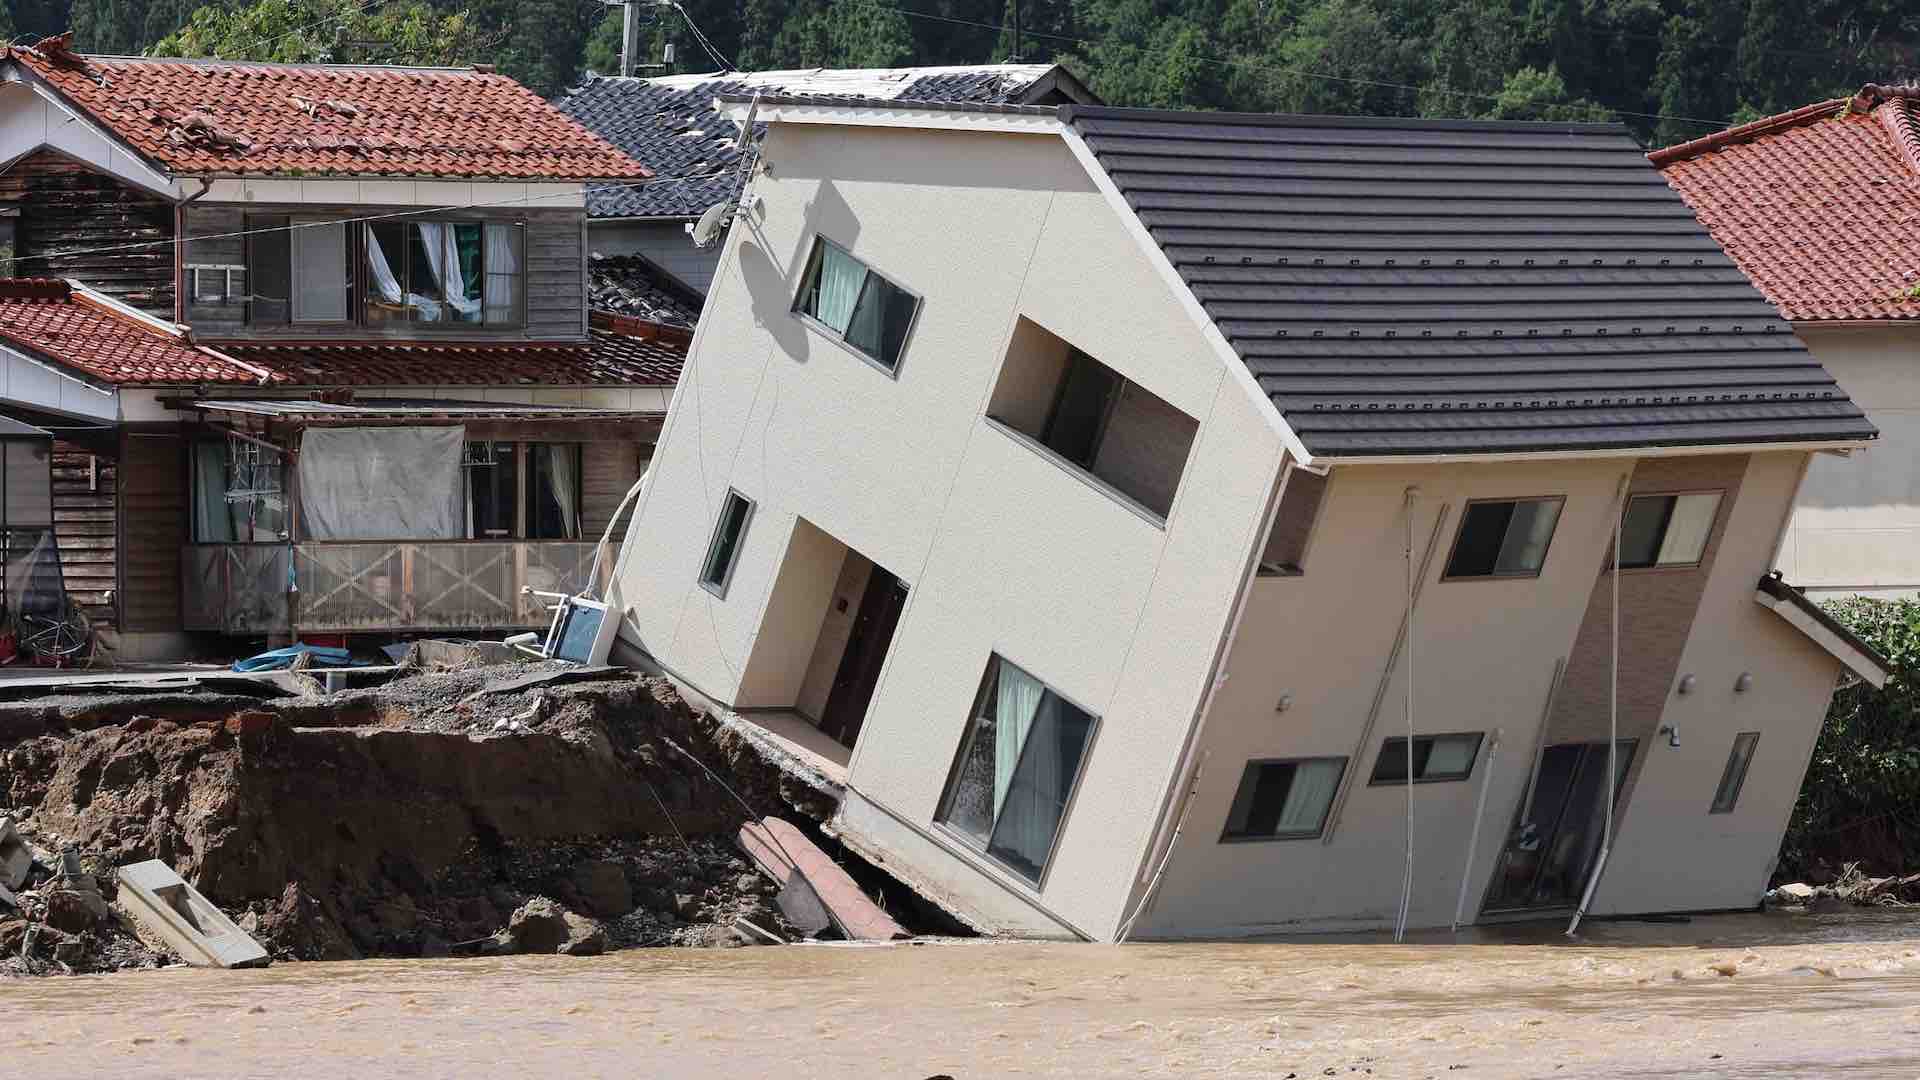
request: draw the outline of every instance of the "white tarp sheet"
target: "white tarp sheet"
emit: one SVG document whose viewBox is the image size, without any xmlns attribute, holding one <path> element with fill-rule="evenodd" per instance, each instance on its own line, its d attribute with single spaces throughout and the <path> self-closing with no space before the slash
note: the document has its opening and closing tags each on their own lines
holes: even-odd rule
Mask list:
<svg viewBox="0 0 1920 1080">
<path fill-rule="evenodd" d="M 461 463 L 465 432 L 462 426 L 310 429 L 303 433 L 297 469 L 303 536 L 316 541 L 339 540 L 461 539 L 466 535 Z"/>
</svg>

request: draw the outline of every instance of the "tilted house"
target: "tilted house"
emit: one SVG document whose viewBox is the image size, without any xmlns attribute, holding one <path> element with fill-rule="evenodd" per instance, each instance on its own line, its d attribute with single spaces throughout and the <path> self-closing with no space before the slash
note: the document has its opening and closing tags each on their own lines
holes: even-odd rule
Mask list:
<svg viewBox="0 0 1920 1080">
<path fill-rule="evenodd" d="M 719 258 L 718 248 L 698 249 L 690 244 L 685 229 L 710 207 L 740 197 L 738 129 L 714 114 L 714 102 L 724 94 L 818 95 L 867 98 L 878 101 L 1048 105 L 1097 102 L 1092 93 L 1065 68 L 1054 64 L 996 64 L 988 65 L 871 69 L 811 69 L 673 75 L 649 78 L 593 76 L 557 103 L 563 112 L 647 166 L 663 182 L 640 188 L 608 188 L 591 192 L 587 200 L 592 248 L 609 273 L 651 273 L 669 288 L 678 283 L 706 293 Z"/>
<path fill-rule="evenodd" d="M 584 200 L 591 185 L 649 183 L 648 171 L 511 80 L 483 69 L 415 69 L 82 56 L 51 38 L 0 58 L 0 198 L 15 231 L 14 282 L 0 286 L 0 407 L 24 420 L 55 417 L 76 458 L 87 454 L 86 532 L 60 542 L 94 561 L 86 603 L 97 622 L 118 630 L 122 657 L 177 653 L 192 632 L 271 636 L 518 628 L 545 620 L 523 587 L 566 592 L 581 586 L 613 508 L 644 469 L 690 333 L 685 328 L 588 312 Z"/>
<path fill-rule="evenodd" d="M 1410 926 L 1568 912 L 1593 877 L 1612 788 L 1619 818 L 1590 910 L 1617 913 L 1752 907 L 1763 889 L 1831 692 L 1842 677 L 1885 678 L 1883 664 L 1768 572 L 1804 463 L 1816 451 L 1867 446 L 1875 429 L 1741 275 L 1620 127 L 784 99 L 759 102 L 768 126 L 750 208 L 733 226 L 617 572 L 626 610 L 616 658 L 659 667 L 701 697 L 813 752 L 844 787 L 831 830 L 847 843 L 983 929 L 1106 940 L 1394 926 L 1411 843 Z M 1610 749 L 1611 631 L 1619 611 L 1618 746 Z M 1610 572 L 1616 518 L 1624 518 L 1620 573 Z"/>
<path fill-rule="evenodd" d="M 1651 153 L 1652 160 L 1739 266 L 1854 399 L 1870 410 L 1883 437 L 1856 462 L 1823 456 L 1812 461 L 1779 559 L 1787 574 L 1814 594 L 1910 597 L 1920 594 L 1920 501 L 1913 492 L 1920 479 L 1920 382 L 1913 377 L 1913 359 L 1920 347 L 1920 97 L 1920 87 L 1870 85 L 1852 97 L 1820 102 Z"/>
</svg>

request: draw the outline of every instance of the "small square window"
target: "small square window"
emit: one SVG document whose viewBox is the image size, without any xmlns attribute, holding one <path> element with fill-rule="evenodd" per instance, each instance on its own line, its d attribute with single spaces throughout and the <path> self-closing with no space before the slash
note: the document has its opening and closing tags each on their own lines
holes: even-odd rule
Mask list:
<svg viewBox="0 0 1920 1080">
<path fill-rule="evenodd" d="M 1445 578 L 1517 577 L 1536 576 L 1542 568 L 1564 500 L 1559 497 L 1530 499 L 1469 502 L 1444 574 Z"/>
<path fill-rule="evenodd" d="M 742 539 L 753 509 L 753 502 L 735 491 L 729 490 L 721 511 L 707 555 L 703 563 L 700 578 L 701 584 L 718 595 L 724 596 L 738 558 Z"/>
<path fill-rule="evenodd" d="M 794 309 L 890 372 L 896 370 L 921 300 L 875 272 L 835 244 L 818 237 Z"/>
<path fill-rule="evenodd" d="M 1759 736 L 1759 732 L 1747 732 L 1736 735 L 1732 749 L 1715 794 L 1710 812 L 1717 814 L 1732 812 L 1735 808 L 1755 751 Z"/>
<path fill-rule="evenodd" d="M 1246 766 L 1221 839 L 1225 840 L 1292 839 L 1320 836 L 1344 772 L 1346 757 L 1313 759 L 1250 761 Z"/>
<path fill-rule="evenodd" d="M 1721 492 L 1691 494 L 1635 496 L 1629 500 L 1621 526 L 1620 565 L 1623 569 L 1694 565 L 1700 562 L 1720 504 Z"/>
<path fill-rule="evenodd" d="M 1297 576 L 1303 573 L 1304 558 L 1328 483 L 1327 477 L 1296 467 L 1288 477 L 1280 506 L 1258 569 L 1259 574 L 1269 576 Z"/>
<path fill-rule="evenodd" d="M 1412 751 L 1413 781 L 1418 782 L 1466 781 L 1471 775 L 1484 734 L 1478 732 L 1414 737 Z M 1369 782 L 1374 785 L 1403 784 L 1408 780 L 1407 737 L 1388 737 L 1383 744 Z"/>
</svg>

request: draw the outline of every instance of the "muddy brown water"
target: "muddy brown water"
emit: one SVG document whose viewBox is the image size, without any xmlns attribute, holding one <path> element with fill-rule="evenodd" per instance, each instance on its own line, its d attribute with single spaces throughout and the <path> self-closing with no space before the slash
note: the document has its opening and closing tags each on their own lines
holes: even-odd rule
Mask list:
<svg viewBox="0 0 1920 1080">
<path fill-rule="evenodd" d="M 1912 1077 L 1920 1075 L 1920 913 L 1863 912 L 1838 916 L 1722 915 L 1682 924 L 1590 923 L 1583 942 L 1567 943 L 1556 926 L 1511 927 L 1461 936 L 1430 935 L 1404 947 L 1357 939 L 1121 947 L 982 942 L 627 952 L 604 957 L 287 964 L 251 973 L 185 970 L 0 982 L 0 1076 L 657 1077 L 1213 1077 Z"/>
</svg>

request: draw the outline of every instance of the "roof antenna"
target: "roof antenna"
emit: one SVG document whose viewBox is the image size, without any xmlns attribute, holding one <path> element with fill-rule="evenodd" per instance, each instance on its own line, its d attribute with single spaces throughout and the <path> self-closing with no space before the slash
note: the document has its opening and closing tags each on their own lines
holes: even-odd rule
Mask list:
<svg viewBox="0 0 1920 1080">
<path fill-rule="evenodd" d="M 733 220 L 752 210 L 759 202 L 758 196 L 745 192 L 745 185 L 750 182 L 758 162 L 763 134 L 756 134 L 755 124 L 761 96 L 757 91 L 741 121 L 738 145 L 740 150 L 739 169 L 742 179 L 743 195 L 737 202 L 730 200 L 715 204 L 702 213 L 697 222 L 687 225 L 687 231 L 695 247 L 704 249 L 722 238 Z"/>
</svg>

